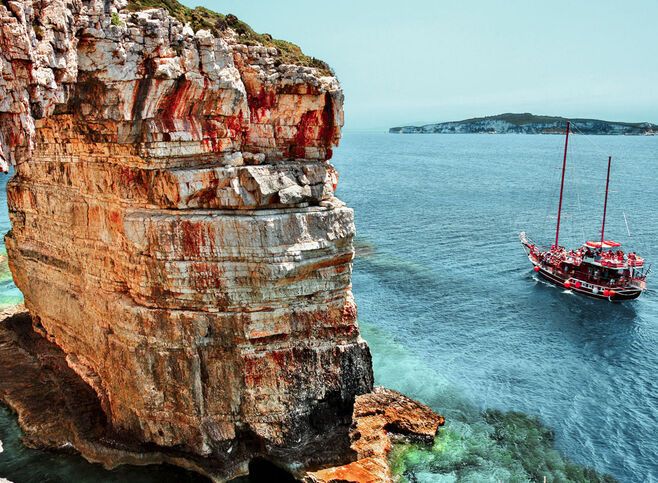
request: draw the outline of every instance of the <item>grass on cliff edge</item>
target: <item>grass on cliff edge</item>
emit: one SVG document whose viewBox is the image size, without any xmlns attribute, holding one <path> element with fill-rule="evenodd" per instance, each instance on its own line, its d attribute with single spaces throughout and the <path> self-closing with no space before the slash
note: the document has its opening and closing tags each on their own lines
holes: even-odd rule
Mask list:
<svg viewBox="0 0 658 483">
<path fill-rule="evenodd" d="M 335 75 L 327 63 L 314 57 L 305 55 L 299 46 L 284 40 L 275 39 L 267 33 L 261 34 L 257 33 L 247 24 L 231 14 L 226 15 L 220 14 L 203 7 L 189 8 L 174 0 L 129 0 L 126 10 L 137 11 L 152 8 L 165 8 L 171 16 L 184 23 L 189 23 L 195 32 L 202 29 L 210 30 L 215 35 L 228 28 L 232 29 L 239 35 L 240 41 L 246 45 L 256 45 L 260 44 L 267 47 L 274 47 L 278 50 L 281 63 L 301 65 L 316 68 L 326 75 Z"/>
<path fill-rule="evenodd" d="M 518 483 L 543 482 L 612 483 L 616 481 L 612 476 L 601 474 L 592 469 L 575 464 L 560 454 L 554 447 L 554 435 L 550 429 L 542 425 L 538 419 L 518 412 L 504 412 L 496 410 L 489 410 L 484 412 L 482 421 L 478 424 L 466 424 L 455 421 L 440 430 L 432 447 L 414 444 L 396 444 L 391 454 L 391 466 L 397 482 L 497 482 L 501 481 Z"/>
</svg>

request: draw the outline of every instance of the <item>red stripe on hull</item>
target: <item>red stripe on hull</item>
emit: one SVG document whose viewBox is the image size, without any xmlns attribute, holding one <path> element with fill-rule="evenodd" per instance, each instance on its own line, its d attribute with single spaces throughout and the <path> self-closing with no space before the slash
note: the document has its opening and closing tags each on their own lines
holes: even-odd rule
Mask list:
<svg viewBox="0 0 658 483">
<path fill-rule="evenodd" d="M 637 298 L 641 295 L 642 291 L 638 289 L 627 289 L 619 291 L 615 291 L 615 295 L 608 297 L 604 296 L 601 292 L 595 293 L 586 289 L 572 287 L 568 290 L 578 294 L 601 300 L 618 301 L 632 300 Z M 564 283 L 566 280 L 548 272 L 541 267 L 538 273 L 544 279 L 556 286 L 564 289 Z"/>
</svg>

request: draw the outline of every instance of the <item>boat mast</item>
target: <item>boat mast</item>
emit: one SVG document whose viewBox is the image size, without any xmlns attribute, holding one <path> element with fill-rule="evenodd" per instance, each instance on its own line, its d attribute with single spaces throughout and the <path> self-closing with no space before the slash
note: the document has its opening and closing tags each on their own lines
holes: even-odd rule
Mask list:
<svg viewBox="0 0 658 483">
<path fill-rule="evenodd" d="M 565 142 L 563 163 L 562 170 L 561 183 L 559 203 L 557 221 L 555 241 L 555 248 L 559 247 L 559 238 L 561 215 L 562 207 L 565 176 L 567 157 L 568 142 L 569 138 L 570 126 L 570 121 L 567 121 L 566 128 L 566 135 Z"/>
<path fill-rule="evenodd" d="M 605 230 L 607 207 L 609 188 L 610 175 L 611 167 L 611 156 L 609 156 L 608 161 L 607 176 L 606 183 L 605 198 L 604 205 L 603 218 L 601 232 L 601 249 L 603 249 Z"/>
</svg>

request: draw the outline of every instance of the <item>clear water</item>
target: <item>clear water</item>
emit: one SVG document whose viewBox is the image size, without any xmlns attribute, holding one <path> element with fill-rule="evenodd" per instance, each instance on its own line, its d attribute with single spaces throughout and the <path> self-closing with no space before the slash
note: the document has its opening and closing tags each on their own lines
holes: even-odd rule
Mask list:
<svg viewBox="0 0 658 483">
<path fill-rule="evenodd" d="M 433 406 L 448 418 L 447 427 L 432 449 L 410 452 L 403 458 L 407 477 L 420 481 L 524 481 L 546 475 L 549 481 L 573 480 L 561 455 L 627 482 L 658 482 L 658 395 L 655 384 L 658 371 L 658 297 L 654 287 L 636 302 L 618 305 L 583 299 L 535 280 L 517 238 L 522 229 L 538 241 L 550 243 L 555 217 L 563 140 L 560 136 L 415 135 L 403 136 L 380 133 L 346 133 L 333 161 L 341 173 L 339 196 L 356 210 L 359 252 L 353 278 L 363 335 L 371 343 L 377 383 L 400 390 Z M 567 180 L 562 240 L 577 245 L 586 237 L 598 237 L 607 152 L 615 156 L 607 238 L 618 238 L 651 260 L 658 261 L 658 137 L 596 137 L 592 139 L 574 136 Z M 119 476 L 71 456 L 27 450 L 20 445 L 15 420 L 7 411 L 0 411 L 0 439 L 5 443 L 0 458 L 0 475 L 17 481 L 67 481 L 150 481 L 182 478 L 170 469 L 123 469 Z M 488 408 L 520 412 L 537 417 L 554 432 L 557 451 L 535 443 L 537 434 L 547 431 L 515 416 L 505 420 L 515 448 L 503 447 L 492 438 L 496 428 L 481 412 Z M 0 291 L 4 304 L 21 297 L 7 278 Z M 0 217 L 0 229 L 8 229 L 5 210 Z M 536 465 L 535 476 L 527 468 Z"/>
<path fill-rule="evenodd" d="M 362 328 L 374 352 L 376 381 L 420 398 L 454 421 L 467 422 L 472 430 L 479 420 L 472 412 L 490 407 L 534 414 L 555 431 L 557 448 L 574 460 L 615 476 L 621 481 L 657 481 L 658 472 L 658 392 L 655 385 L 658 372 L 658 311 L 657 284 L 636 302 L 619 305 L 581 298 L 536 281 L 517 238 L 521 229 L 540 242 L 550 243 L 553 236 L 563 141 L 560 136 L 417 135 L 347 134 L 335 160 L 341 176 L 339 196 L 356 210 L 358 241 L 364 256 L 356 259 L 353 282 Z M 615 156 L 607 236 L 627 242 L 650 260 L 658 261 L 658 137 L 574 137 L 566 186 L 563 237 L 566 243 L 582 243 L 584 236 L 595 237 L 600 227 L 607 151 Z M 498 461 L 486 461 L 491 479 L 506 481 Z M 427 481 L 439 481 L 436 473 Z M 628 236 L 624 213 L 632 236 Z"/>
</svg>

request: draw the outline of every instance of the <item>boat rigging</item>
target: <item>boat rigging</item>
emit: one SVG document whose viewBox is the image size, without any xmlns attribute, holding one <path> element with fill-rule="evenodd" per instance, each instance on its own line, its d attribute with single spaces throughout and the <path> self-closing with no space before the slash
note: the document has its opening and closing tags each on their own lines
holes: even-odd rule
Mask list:
<svg viewBox="0 0 658 483">
<path fill-rule="evenodd" d="M 646 279 L 651 269 L 645 267 L 645 260 L 634 252 L 624 253 L 621 249 L 621 243 L 605 239 L 605 235 L 612 157 L 608 157 L 606 184 L 600 240 L 596 241 L 586 241 L 580 248 L 568 250 L 559 244 L 561 219 L 564 193 L 564 188 L 571 123 L 567 120 L 564 151 L 555 237 L 555 243 L 547 248 L 538 245 L 528 238 L 525 232 L 521 232 L 520 240 L 535 272 L 544 279 L 553 284 L 562 287 L 575 293 L 599 299 L 606 299 L 612 301 L 620 301 L 636 299 L 646 290 Z"/>
</svg>

